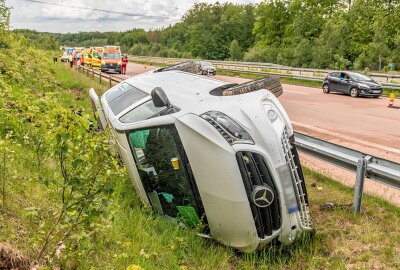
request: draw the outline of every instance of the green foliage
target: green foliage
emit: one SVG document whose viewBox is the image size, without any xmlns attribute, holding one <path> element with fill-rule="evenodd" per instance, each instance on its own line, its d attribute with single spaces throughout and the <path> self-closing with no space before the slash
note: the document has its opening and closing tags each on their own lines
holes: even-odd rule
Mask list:
<svg viewBox="0 0 400 270">
<path fill-rule="evenodd" d="M 108 44 L 120 45 L 122 50 L 131 54 L 168 57 L 214 59 L 234 59 L 259 62 L 260 61 L 300 67 L 339 69 L 365 69 L 391 71 L 387 64 L 394 63 L 395 69 L 400 70 L 400 0 L 379 0 L 371 2 L 370 0 L 304 0 L 278 0 L 274 1 L 264 1 L 255 5 L 243 5 L 228 3 L 196 3 L 182 18 L 180 22 L 165 28 L 146 31 L 136 28 L 123 32 L 86 32 L 62 34 L 42 33 L 51 38 L 47 40 L 36 33 L 23 32 L 28 39 L 38 44 L 50 44 L 54 49 L 54 38 L 62 45 L 71 46 L 102 46 Z M 234 44 L 235 57 L 232 57 L 232 44 Z"/>
<path fill-rule="evenodd" d="M 9 26 L 9 18 L 10 14 L 9 9 L 6 5 L 5 2 L 5 0 L 0 0 L 0 49 L 8 46 L 8 35 L 6 34 L 6 30 L 8 30 Z"/>
<path fill-rule="evenodd" d="M 309 0 L 305 1 L 295 0 L 285 0 L 283 1 L 271 1 L 258 5 L 256 11 L 257 17 L 254 28 L 254 33 L 258 39 L 255 47 L 264 50 L 268 55 L 257 55 L 257 50 L 252 49 L 245 55 L 245 59 L 267 61 L 294 66 L 320 68 L 343 69 L 355 68 L 362 69 L 366 67 L 376 70 L 380 70 L 391 61 L 397 63 L 397 47 L 396 39 L 400 18 L 395 15 L 400 13 L 400 1 L 377 1 L 357 0 L 353 1 L 335 0 L 323 1 Z"/>
<path fill-rule="evenodd" d="M 56 41 L 54 37 L 45 33 L 40 33 L 36 31 L 32 30 L 24 29 L 15 29 L 17 30 L 13 30 L 13 33 L 17 34 L 29 40 L 30 45 L 36 48 L 44 50 L 48 50 L 53 51 L 58 50 L 60 46 L 59 45 L 58 41 Z"/>
<path fill-rule="evenodd" d="M 145 31 L 142 29 L 134 29 L 124 32 L 84 32 L 73 34 L 51 34 L 59 41 L 61 45 L 76 46 L 100 46 L 108 44 L 120 45 L 124 51 L 138 55 L 149 55 L 171 57 L 191 57 L 211 59 L 226 59 L 230 57 L 229 51 L 231 42 L 236 39 L 244 51 L 251 47 L 254 42 L 254 37 L 252 33 L 254 22 L 254 5 L 240 5 L 228 3 L 221 4 L 219 3 L 214 4 L 200 3 L 194 5 L 183 17 L 181 22 L 163 29 Z"/>
<path fill-rule="evenodd" d="M 5 1 L 6 0 L 0 0 L 0 29 L 3 30 L 8 30 L 9 24 L 9 17 L 10 13 L 9 11 L 10 9 L 6 6 Z"/>
<path fill-rule="evenodd" d="M 242 58 L 242 53 L 241 49 L 239 45 L 239 42 L 235 39 L 231 42 L 229 52 L 230 56 L 230 60 L 236 61 L 237 60 L 241 60 Z"/>
</svg>

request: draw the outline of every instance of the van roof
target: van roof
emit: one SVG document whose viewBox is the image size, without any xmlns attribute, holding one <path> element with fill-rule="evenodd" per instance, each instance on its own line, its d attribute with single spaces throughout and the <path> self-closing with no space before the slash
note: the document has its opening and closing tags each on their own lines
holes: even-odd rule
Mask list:
<svg viewBox="0 0 400 270">
<path fill-rule="evenodd" d="M 164 90 L 172 104 L 177 106 L 186 111 L 193 111 L 194 108 L 199 107 L 201 103 L 207 99 L 220 100 L 220 97 L 212 96 L 209 92 L 214 89 L 229 84 L 225 82 L 194 74 L 173 70 L 174 71 L 156 72 L 152 71 L 129 78 L 123 82 L 130 84 L 145 94 L 140 98 L 142 99 L 151 95 L 152 90 L 157 87 L 160 87 Z M 105 95 L 105 96 L 110 106 L 114 100 L 122 104 L 113 104 L 113 107 L 118 108 L 117 110 L 113 110 L 114 114 L 118 117 L 120 113 L 135 106 L 135 102 L 131 102 L 124 99 L 129 99 L 129 93 L 126 93 L 125 98 L 117 101 L 113 95 L 122 90 L 113 86 Z M 138 93 L 132 93 L 132 95 L 138 95 Z M 136 100 L 137 97 L 131 97 Z"/>
</svg>

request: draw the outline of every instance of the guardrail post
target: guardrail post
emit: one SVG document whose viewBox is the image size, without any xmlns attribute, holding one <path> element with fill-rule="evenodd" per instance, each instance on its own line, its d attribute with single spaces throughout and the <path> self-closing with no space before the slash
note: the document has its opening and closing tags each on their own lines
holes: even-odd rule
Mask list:
<svg viewBox="0 0 400 270">
<path fill-rule="evenodd" d="M 99 81 L 101 85 L 102 79 L 102 73 L 100 69 L 99 76 Z"/>
<path fill-rule="evenodd" d="M 365 178 L 367 167 L 368 162 L 371 157 L 369 156 L 365 156 L 367 157 L 361 158 L 359 160 L 357 166 L 356 181 L 355 185 L 354 198 L 354 210 L 353 208 L 354 213 L 360 213 L 361 209 L 363 193 Z"/>
<path fill-rule="evenodd" d="M 109 85 L 111 89 L 112 86 L 112 77 L 110 74 L 109 79 Z"/>
<path fill-rule="evenodd" d="M 92 66 L 92 76 L 94 79 L 94 68 Z"/>
</svg>

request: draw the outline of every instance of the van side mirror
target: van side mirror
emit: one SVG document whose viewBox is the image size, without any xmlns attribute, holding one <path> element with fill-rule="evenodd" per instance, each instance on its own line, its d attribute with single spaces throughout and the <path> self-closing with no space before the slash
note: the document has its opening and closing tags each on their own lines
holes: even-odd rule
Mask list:
<svg viewBox="0 0 400 270">
<path fill-rule="evenodd" d="M 159 87 L 157 87 L 152 90 L 151 95 L 153 102 L 154 106 L 157 107 L 165 107 L 170 108 L 171 106 L 171 105 L 167 96 L 163 89 Z"/>
</svg>

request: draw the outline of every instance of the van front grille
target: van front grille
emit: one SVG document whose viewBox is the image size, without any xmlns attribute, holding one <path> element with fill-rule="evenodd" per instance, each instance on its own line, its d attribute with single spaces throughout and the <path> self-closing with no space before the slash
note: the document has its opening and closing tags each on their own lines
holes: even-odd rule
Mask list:
<svg viewBox="0 0 400 270">
<path fill-rule="evenodd" d="M 285 155 L 286 162 L 289 164 L 292 179 L 300 214 L 301 221 L 303 228 L 307 229 L 311 229 L 312 225 L 311 217 L 309 213 L 308 198 L 305 185 L 304 178 L 301 167 L 297 151 L 294 145 L 291 144 L 289 138 L 286 128 L 282 135 L 282 144 Z"/>
<path fill-rule="evenodd" d="M 238 152 L 236 155 L 241 174 L 248 197 L 251 209 L 257 230 L 258 235 L 261 239 L 272 235 L 273 231 L 278 230 L 281 226 L 281 219 L 279 195 L 268 168 L 268 166 L 264 158 L 259 154 L 251 152 Z M 262 208 L 255 205 L 252 201 L 251 195 L 255 187 L 268 185 L 274 191 L 274 199 L 270 206 Z"/>
</svg>

